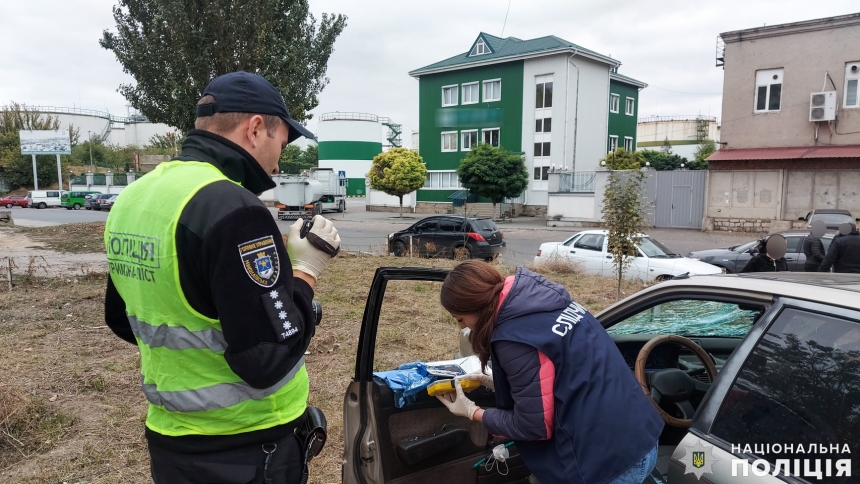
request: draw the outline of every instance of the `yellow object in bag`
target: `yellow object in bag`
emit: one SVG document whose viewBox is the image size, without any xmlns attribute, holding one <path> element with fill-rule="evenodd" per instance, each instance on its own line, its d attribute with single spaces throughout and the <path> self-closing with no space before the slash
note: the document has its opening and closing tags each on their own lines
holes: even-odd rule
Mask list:
<svg viewBox="0 0 860 484">
<path fill-rule="evenodd" d="M 450 379 L 436 381 L 427 387 L 427 391 L 430 396 L 435 396 L 449 393 L 453 393 L 456 391 L 455 380 Z M 470 392 L 482 386 L 479 380 L 464 379 L 459 381 L 464 392 Z"/>
</svg>

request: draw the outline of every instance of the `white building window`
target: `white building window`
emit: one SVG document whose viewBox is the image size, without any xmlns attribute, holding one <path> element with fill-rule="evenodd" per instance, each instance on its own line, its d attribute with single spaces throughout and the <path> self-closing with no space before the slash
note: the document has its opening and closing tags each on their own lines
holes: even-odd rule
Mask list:
<svg viewBox="0 0 860 484">
<path fill-rule="evenodd" d="M 857 84 L 860 84 L 860 61 L 850 62 L 846 64 L 844 98 L 844 107 L 849 108 L 855 107 L 860 107 L 860 89 Z"/>
<path fill-rule="evenodd" d="M 425 180 L 424 188 L 439 189 L 456 189 L 461 187 L 456 171 L 428 171 Z"/>
<path fill-rule="evenodd" d="M 549 157 L 551 154 L 551 142 L 534 142 L 534 157 Z"/>
<path fill-rule="evenodd" d="M 541 119 L 536 119 L 535 128 L 535 133 L 551 133 L 551 124 L 552 118 L 543 118 Z"/>
<path fill-rule="evenodd" d="M 617 94 L 611 94 L 610 97 L 610 104 L 609 108 L 611 113 L 617 113 L 619 112 L 620 100 L 620 96 Z"/>
<path fill-rule="evenodd" d="M 783 85 L 784 68 L 762 70 L 756 71 L 756 83 L 755 112 L 776 112 L 780 110 L 781 102 L 781 93 Z"/>
<path fill-rule="evenodd" d="M 618 136 L 610 136 L 609 139 L 609 152 L 611 153 L 618 149 Z"/>
<path fill-rule="evenodd" d="M 475 45 L 469 55 L 472 56 L 486 54 L 492 53 L 486 44 L 483 39 L 480 39 Z"/>
<path fill-rule="evenodd" d="M 533 180 L 538 181 L 544 181 L 548 180 L 549 166 L 540 166 L 536 163 L 533 169 Z"/>
<path fill-rule="evenodd" d="M 478 130 L 470 130 L 468 131 L 462 131 L 461 134 L 462 139 L 461 144 L 461 151 L 470 151 L 473 146 L 478 143 Z"/>
<path fill-rule="evenodd" d="M 462 97 L 462 104 L 473 104 L 479 102 L 479 85 L 477 81 L 473 83 L 463 84 L 462 87 L 463 94 Z"/>
<path fill-rule="evenodd" d="M 501 101 L 501 80 L 499 79 L 484 81 L 483 84 L 484 91 L 483 100 L 484 102 Z"/>
<path fill-rule="evenodd" d="M 635 99 L 627 96 L 626 101 L 626 105 L 625 114 L 629 116 L 633 116 L 634 115 L 635 107 Z"/>
<path fill-rule="evenodd" d="M 552 107 L 553 87 L 553 80 L 552 75 L 544 75 L 540 76 L 536 76 L 536 108 L 547 108 Z"/>
<path fill-rule="evenodd" d="M 494 146 L 499 146 L 500 140 L 500 128 L 491 128 L 482 130 L 482 142 Z"/>
<path fill-rule="evenodd" d="M 454 106 L 458 104 L 458 85 L 454 85 L 450 86 L 442 86 L 442 106 Z"/>
<path fill-rule="evenodd" d="M 458 146 L 457 141 L 457 137 L 458 133 L 455 131 L 450 132 L 442 132 L 441 137 L 441 151 L 446 152 L 457 151 Z"/>
<path fill-rule="evenodd" d="M 633 139 L 632 137 L 625 137 L 624 140 L 624 147 L 625 151 L 630 152 L 634 152 Z"/>
</svg>

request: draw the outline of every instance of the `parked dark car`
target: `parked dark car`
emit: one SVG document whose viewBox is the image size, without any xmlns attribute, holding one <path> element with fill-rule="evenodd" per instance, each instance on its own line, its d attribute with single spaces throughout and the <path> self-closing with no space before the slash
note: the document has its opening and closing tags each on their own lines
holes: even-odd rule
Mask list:
<svg viewBox="0 0 860 484">
<path fill-rule="evenodd" d="M 23 208 L 27 208 L 28 204 L 28 200 L 26 196 L 20 195 L 9 195 L 0 199 L 0 205 L 7 208 L 11 208 L 14 206 L 19 206 Z"/>
<path fill-rule="evenodd" d="M 422 257 L 477 258 L 490 260 L 506 246 L 503 234 L 490 218 L 468 218 L 461 216 L 446 215 L 427 217 L 406 229 L 389 235 L 390 252 L 397 256 L 410 256 L 410 242 L 412 255 Z"/>
<path fill-rule="evenodd" d="M 809 212 L 805 217 L 800 217 L 798 220 L 807 222 L 807 229 L 811 228 L 811 224 L 817 220 L 821 220 L 825 222 L 827 229 L 835 231 L 839 229 L 840 225 L 844 223 L 854 223 L 860 220 L 854 218 L 850 211 L 846 210 L 828 209 L 818 209 Z"/>
<path fill-rule="evenodd" d="M 763 484 L 819 482 L 857 484 L 857 451 L 860 441 L 860 276 L 854 274 L 786 273 L 679 277 L 651 286 L 596 314 L 646 393 L 664 413 L 665 426 L 658 442 L 658 463 L 646 484 L 754 483 Z M 413 307 L 392 308 L 388 291 L 395 292 L 400 281 L 436 281 L 423 286 L 426 291 L 444 281 L 448 271 L 422 268 L 379 268 L 369 291 L 355 362 L 355 373 L 345 392 L 342 483 L 463 482 L 522 483 L 529 473 L 513 444 L 503 475 L 491 466 L 475 465 L 508 439 L 492 437 L 481 423 L 453 415 L 435 398 L 419 392 L 414 401 L 397 407 L 394 391 L 373 371 L 387 371 L 420 357 L 421 346 L 413 342 L 409 352 L 399 347 L 395 358 L 391 348 L 405 340 L 399 333 L 395 343 L 387 340 L 385 329 L 414 316 Z M 472 371 L 474 356 L 463 352 L 452 360 L 418 360 L 434 366 Z M 494 392 L 484 388 L 465 394 L 483 408 L 495 407 Z M 446 357 L 457 349 L 448 342 L 447 353 L 437 345 L 446 335 L 434 335 L 433 346 L 424 353 Z M 821 470 L 824 480 L 815 480 L 804 467 Z M 837 475 L 838 466 L 852 465 L 855 473 Z M 779 476 L 760 474 L 763 468 L 775 469 L 782 463 Z M 734 467 L 748 469 L 744 474 L 733 475 Z M 783 477 L 790 466 L 792 477 Z M 424 295 L 438 300 L 438 293 Z"/>
<path fill-rule="evenodd" d="M 113 196 L 113 194 L 102 194 L 90 196 L 89 198 L 85 198 L 84 203 L 84 208 L 87 210 L 95 209 L 96 210 L 101 210 L 99 205 L 101 201 L 109 198 Z"/>
<path fill-rule="evenodd" d="M 695 259 L 724 268 L 729 273 L 739 273 L 756 252 L 758 240 L 727 248 L 701 250 L 688 253 L 686 257 Z M 803 249 L 803 241 L 809 232 L 785 232 L 779 234 L 786 238 L 787 246 L 787 251 L 785 256 L 789 271 L 803 272 L 806 259 Z M 825 253 L 833 239 L 833 234 L 825 234 L 822 240 Z"/>
<path fill-rule="evenodd" d="M 109 211 L 112 207 L 116 200 L 118 195 L 114 194 L 107 198 L 99 200 L 96 210 L 107 210 Z"/>
</svg>

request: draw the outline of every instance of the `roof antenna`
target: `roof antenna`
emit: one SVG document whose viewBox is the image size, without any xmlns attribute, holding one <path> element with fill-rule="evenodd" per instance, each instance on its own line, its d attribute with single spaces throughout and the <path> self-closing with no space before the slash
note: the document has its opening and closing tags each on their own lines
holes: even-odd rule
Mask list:
<svg viewBox="0 0 860 484">
<path fill-rule="evenodd" d="M 508 5 L 502 31 L 501 36 L 503 38 L 507 19 L 511 3 L 512 0 L 509 0 L 509 5 Z"/>
</svg>

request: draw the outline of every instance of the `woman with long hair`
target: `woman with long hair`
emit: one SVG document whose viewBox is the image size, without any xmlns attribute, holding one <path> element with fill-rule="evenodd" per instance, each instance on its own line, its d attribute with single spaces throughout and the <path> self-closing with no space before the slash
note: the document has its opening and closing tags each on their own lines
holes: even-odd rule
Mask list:
<svg viewBox="0 0 860 484">
<path fill-rule="evenodd" d="M 460 378 L 480 379 L 483 385 L 495 390 L 496 408 L 480 408 L 466 396 L 458 382 L 456 393 L 438 397 L 453 414 L 482 422 L 490 433 L 513 439 L 528 469 L 543 483 L 610 484 L 640 484 L 656 465 L 658 439 L 664 426 L 661 418 L 642 390 L 610 336 L 592 315 L 572 299 L 564 287 L 524 268 L 517 268 L 515 275 L 505 278 L 490 264 L 477 261 L 467 261 L 458 265 L 446 278 L 441 291 L 441 304 L 458 322 L 461 328 L 470 327 L 472 347 L 484 367 L 492 360 L 492 377 L 481 372 Z"/>
</svg>

